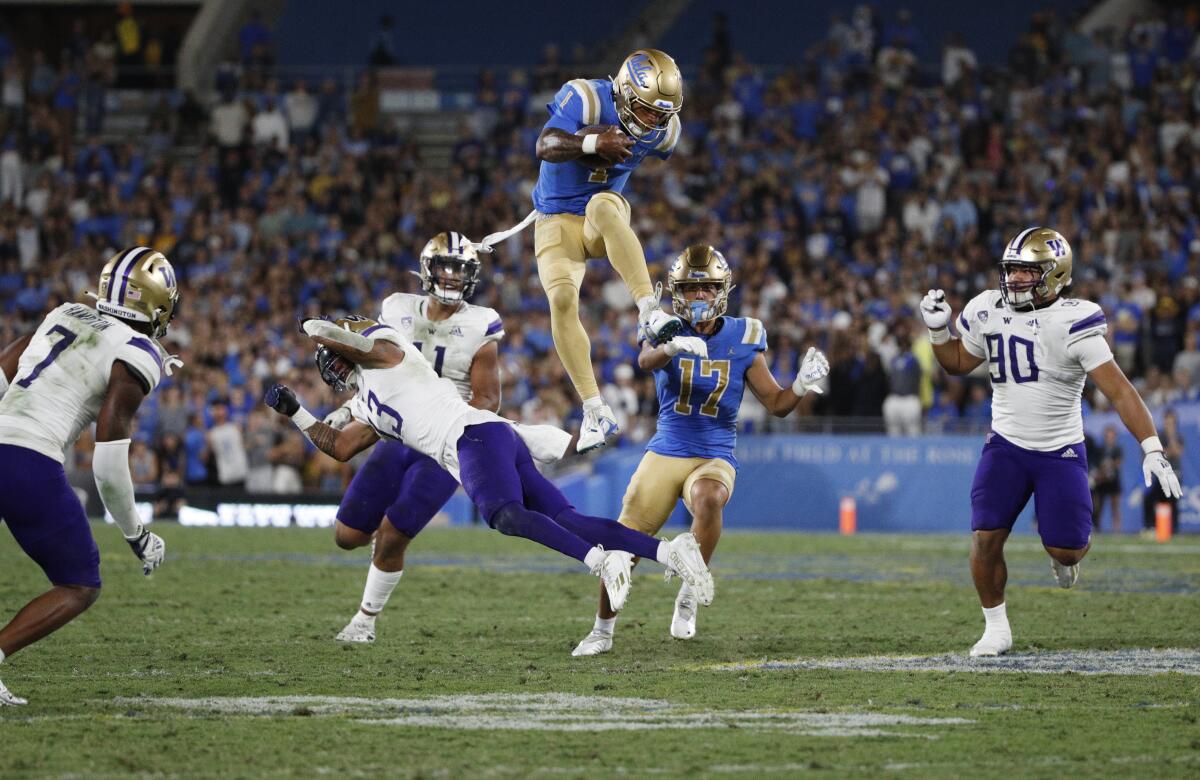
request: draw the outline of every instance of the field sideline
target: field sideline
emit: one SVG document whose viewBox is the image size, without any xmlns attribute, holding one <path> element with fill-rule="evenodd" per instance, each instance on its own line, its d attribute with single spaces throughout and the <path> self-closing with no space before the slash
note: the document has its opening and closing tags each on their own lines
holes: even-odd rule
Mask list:
<svg viewBox="0 0 1200 780">
<path fill-rule="evenodd" d="M 114 528 L 97 526 L 106 591 L 90 612 L 52 637 L 0 664 L 0 678 L 30 706 L 0 711 L 1 777 L 257 778 L 302 776 L 369 777 L 821 776 L 878 777 L 1196 777 L 1200 768 L 1200 539 L 1179 538 L 1165 547 L 1129 538 L 1097 537 L 1075 591 L 1052 588 L 1049 561 L 1032 536 L 1010 542 L 1009 612 L 1015 635 L 1014 657 L 991 663 L 964 659 L 983 625 L 966 567 L 967 536 L 824 535 L 728 533 L 718 552 L 716 601 L 700 613 L 698 638 L 688 643 L 670 639 L 667 630 L 676 583 L 662 583 L 660 566 L 640 568 L 610 655 L 574 660 L 568 653 L 591 626 L 598 581 L 572 562 L 528 543 L 483 530 L 430 530 L 412 545 L 405 577 L 379 623 L 380 638 L 373 647 L 344 647 L 331 640 L 358 604 L 367 554 L 336 551 L 330 531 L 163 527 L 168 563 L 147 581 Z M 6 533 L 0 534 L 0 620 L 45 587 L 41 574 Z"/>
</svg>

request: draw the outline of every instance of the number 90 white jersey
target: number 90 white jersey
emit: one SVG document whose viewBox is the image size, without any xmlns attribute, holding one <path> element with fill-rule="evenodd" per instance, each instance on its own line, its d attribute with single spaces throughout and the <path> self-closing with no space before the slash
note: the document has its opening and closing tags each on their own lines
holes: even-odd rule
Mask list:
<svg viewBox="0 0 1200 780">
<path fill-rule="evenodd" d="M 991 429 L 1018 446 L 1035 451 L 1053 451 L 1083 441 L 1081 397 L 1087 373 L 1112 359 L 1111 351 L 1104 338 L 1108 328 L 1101 307 L 1089 301 L 1062 298 L 1043 308 L 1018 313 L 1004 306 L 999 290 L 989 290 L 971 299 L 956 322 L 966 351 L 985 360 L 993 389 Z"/>
<path fill-rule="evenodd" d="M 74 443 L 82 429 L 95 421 L 107 392 L 112 364 L 118 360 L 126 364 L 151 392 L 159 384 L 163 371 L 164 354 L 158 343 L 117 319 L 100 313 L 90 306 L 79 303 L 68 303 L 55 308 L 40 324 L 20 358 L 17 374 L 0 402 L 0 443 L 26 447 L 63 463 L 66 448 Z"/>
<path fill-rule="evenodd" d="M 473 397 L 470 379 L 471 366 L 478 350 L 488 343 L 501 340 L 505 334 L 501 319 L 496 310 L 463 302 L 458 310 L 445 320 L 435 321 L 428 319 L 425 312 L 429 301 L 425 296 L 395 292 L 383 301 L 380 322 L 392 327 L 424 356 L 438 375 L 452 381 L 463 400 L 470 402 Z"/>
</svg>

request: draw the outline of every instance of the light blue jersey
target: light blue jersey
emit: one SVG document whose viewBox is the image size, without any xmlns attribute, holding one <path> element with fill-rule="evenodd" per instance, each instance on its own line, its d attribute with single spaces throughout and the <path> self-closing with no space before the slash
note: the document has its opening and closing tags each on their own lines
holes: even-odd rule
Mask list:
<svg viewBox="0 0 1200 780">
<path fill-rule="evenodd" d="M 633 147 L 631 156 L 624 162 L 606 169 L 593 170 L 574 160 L 558 163 L 542 161 L 533 196 L 534 207 L 543 214 L 569 213 L 583 216 L 589 199 L 598 192 L 606 190 L 621 193 L 634 169 L 649 155 L 666 160 L 671 154 L 680 136 L 680 121 L 674 115 L 666 128 L 648 135 Z M 575 79 L 563 85 L 548 106 L 550 118 L 545 127 L 557 128 L 572 133 L 589 125 L 611 125 L 620 127 L 611 82 L 605 79 Z"/>
<path fill-rule="evenodd" d="M 707 342 L 708 358 L 684 354 L 675 355 L 668 364 L 654 372 L 659 408 L 656 433 L 647 445 L 647 450 L 661 455 L 675 457 L 722 458 L 736 469 L 738 464 L 734 454 L 737 419 L 745 388 L 745 375 L 757 355 L 767 349 L 765 329 L 759 319 L 722 316 L 720 320 L 721 326 L 713 336 L 704 336 L 685 323 L 684 335 L 700 337 Z"/>
</svg>

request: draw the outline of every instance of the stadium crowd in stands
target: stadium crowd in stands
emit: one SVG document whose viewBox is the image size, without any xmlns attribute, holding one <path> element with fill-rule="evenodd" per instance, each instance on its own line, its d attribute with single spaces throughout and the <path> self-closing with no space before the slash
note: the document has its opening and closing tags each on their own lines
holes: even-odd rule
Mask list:
<svg viewBox="0 0 1200 780">
<path fill-rule="evenodd" d="M 688 77 L 682 141 L 669 163 L 645 166 L 626 193 L 655 279 L 686 244 L 704 241 L 722 249 L 735 271 L 731 313 L 758 317 L 767 325 L 772 371 L 788 382 L 808 345 L 823 347 L 832 362 L 829 391 L 809 411 L 835 431 L 853 418 L 895 433 L 979 428 L 990 416 L 986 376 L 958 381 L 936 371 L 914 307 L 927 288 L 944 287 L 956 312 L 977 292 L 995 284 L 995 265 L 1005 241 L 1025 225 L 1052 225 L 1072 241 L 1076 262 L 1074 294 L 1103 304 L 1116 356 L 1152 405 L 1195 399 L 1200 367 L 1200 157 L 1200 51 L 1196 17 L 1181 12 L 1088 36 L 1048 15 L 1035 16 L 1003 67 L 984 68 L 959 37 L 946 42 L 940 63 L 920 62 L 907 48 L 920 37 L 919 18 L 879 19 L 862 7 L 792 63 L 765 69 L 744 62 L 721 31 L 703 52 L 675 51 Z M 366 68 L 350 86 L 330 78 L 295 79 L 275 70 L 260 20 L 241 38 L 242 64 L 221 70 L 211 102 L 163 90 L 142 138 L 106 141 L 102 135 L 104 84 L 118 56 L 107 33 L 58 53 L 25 48 L 1 35 L 0 198 L 0 338 L 11 341 L 51 307 L 93 288 L 102 261 L 121 247 L 149 244 L 168 254 L 182 277 L 183 305 L 165 346 L 183 357 L 185 368 L 145 404 L 133 457 L 135 479 L 177 503 L 181 485 L 200 483 L 244 484 L 255 490 L 340 489 L 350 472 L 286 432 L 260 403 L 263 387 L 282 378 L 316 411 L 338 403 L 312 369 L 311 344 L 296 331 L 296 316 L 348 311 L 374 315 L 384 295 L 416 289 L 416 251 L 436 232 L 453 227 L 476 239 L 517 222 L 527 211 L 538 168 L 532 152 L 550 94 L 569 77 L 596 76 L 547 61 L 531 69 L 483 73 L 447 172 L 428 167 L 404 122 L 381 111 L 377 74 Z M 576 428 L 577 404 L 555 353 L 528 230 L 488 255 L 476 301 L 501 311 L 508 335 L 502 344 L 503 414 Z M 654 429 L 653 381 L 636 369 L 635 310 L 608 264 L 595 263 L 585 284 L 584 309 L 606 398 L 622 417 L 623 443 L 643 442 Z M 742 420 L 759 431 L 800 423 L 770 419 L 749 399 Z M 73 466 L 87 465 L 86 444 Z"/>
</svg>

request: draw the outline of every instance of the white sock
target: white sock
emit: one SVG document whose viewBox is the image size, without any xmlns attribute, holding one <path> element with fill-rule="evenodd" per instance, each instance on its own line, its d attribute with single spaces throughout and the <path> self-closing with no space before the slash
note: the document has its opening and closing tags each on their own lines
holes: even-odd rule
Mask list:
<svg viewBox="0 0 1200 780">
<path fill-rule="evenodd" d="M 403 570 L 395 572 L 385 572 L 378 568 L 372 563 L 370 567 L 364 591 L 361 607 L 363 611 L 374 613 L 381 612 L 401 578 Z M 373 617 L 365 614 L 364 617 Z"/>
<path fill-rule="evenodd" d="M 594 625 L 594 630 L 612 634 L 615 628 L 616 617 L 608 619 L 601 618 L 597 613 Z"/>
<path fill-rule="evenodd" d="M 648 295 L 639 299 L 636 303 L 640 319 L 645 319 L 650 312 L 660 307 L 660 301 L 652 295 Z"/>
<path fill-rule="evenodd" d="M 984 607 L 982 609 L 985 619 L 985 632 L 995 630 L 1010 632 L 1009 624 L 1006 613 L 1006 604 L 1002 603 L 994 607 L 990 608 Z"/>
<path fill-rule="evenodd" d="M 605 403 L 602 396 L 598 395 L 593 397 L 583 400 L 583 408 L 585 411 L 592 410 L 596 410 L 603 406 Z"/>
<path fill-rule="evenodd" d="M 656 554 L 656 561 L 664 566 L 669 565 L 669 542 L 665 540 L 661 540 L 659 543 Z"/>
<path fill-rule="evenodd" d="M 2 663 L 6 656 L 6 655 L 3 650 L 0 650 L 0 663 Z"/>
<path fill-rule="evenodd" d="M 594 546 L 589 551 L 585 557 L 584 562 L 590 571 L 596 568 L 604 558 L 605 552 L 601 546 Z"/>
</svg>

